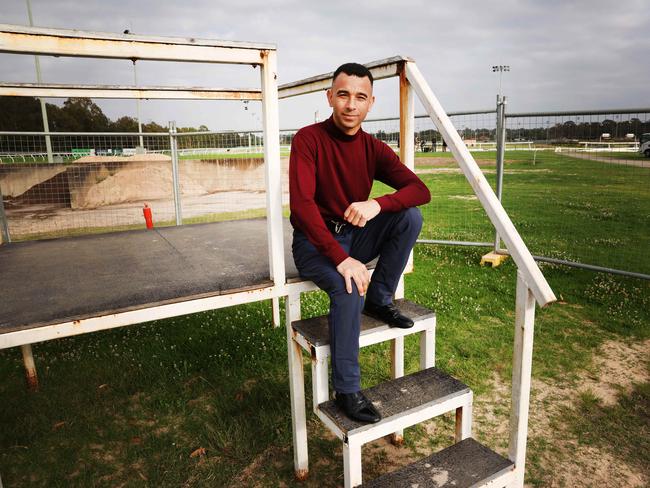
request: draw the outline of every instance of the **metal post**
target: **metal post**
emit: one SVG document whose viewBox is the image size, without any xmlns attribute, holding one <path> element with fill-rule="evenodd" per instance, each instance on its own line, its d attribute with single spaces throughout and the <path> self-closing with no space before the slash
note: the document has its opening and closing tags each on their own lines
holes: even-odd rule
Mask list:
<svg viewBox="0 0 650 488">
<path fill-rule="evenodd" d="M 500 202 L 502 199 L 503 173 L 504 171 L 504 160 L 506 136 L 505 111 L 506 97 L 501 95 L 497 95 L 496 146 L 496 196 Z M 501 240 L 497 230 L 495 233 L 494 252 L 499 252 Z"/>
<path fill-rule="evenodd" d="M 144 148 L 141 119 L 140 102 L 139 96 L 136 100 L 136 105 L 138 125 L 139 139 L 139 146 Z M 136 61 L 134 58 L 133 62 L 134 82 L 135 87 L 138 88 L 137 74 L 136 65 Z"/>
<path fill-rule="evenodd" d="M 284 241 L 282 207 L 281 168 L 280 156 L 279 111 L 277 77 L 277 55 L 275 51 L 267 51 L 265 56 L 264 63 L 261 67 L 262 107 L 263 123 L 263 144 L 265 172 L 266 198 L 266 213 L 270 278 L 274 281 L 275 286 L 280 288 L 285 286 Z"/>
<path fill-rule="evenodd" d="M 4 208 L 4 203 L 3 199 L 2 190 L 0 186 L 0 243 L 6 243 L 11 242 L 11 239 L 6 214 Z"/>
<path fill-rule="evenodd" d="M 515 325 L 515 341 L 513 351 L 512 400 L 510 423 L 509 458 L 515 465 L 515 476 L 514 487 L 523 487 L 524 479 L 530 395 L 532 367 L 535 305 L 535 299 L 524 279 L 522 272 L 518 269 L 517 276 Z"/>
<path fill-rule="evenodd" d="M 286 305 L 286 329 L 290 394 L 292 421 L 294 471 L 296 479 L 305 480 L 308 475 L 308 451 L 306 409 L 305 405 L 304 376 L 301 347 L 294 339 L 294 333 L 291 323 L 300 320 L 301 316 L 300 301 L 300 293 L 288 294 Z M 317 381 L 313 377 L 312 381 Z"/>
<path fill-rule="evenodd" d="M 31 344 L 26 344 L 21 346 L 25 371 L 27 386 L 30 391 L 34 391 L 38 390 L 38 378 L 35 365 Z"/>
<path fill-rule="evenodd" d="M 182 225 L 182 212 L 180 194 L 180 185 L 178 156 L 177 145 L 177 140 L 176 125 L 173 121 L 169 123 L 169 128 L 170 146 L 172 162 L 172 182 L 175 212 L 176 225 Z"/>
<path fill-rule="evenodd" d="M 413 90 L 406 76 L 405 68 L 406 62 L 404 62 L 401 67 L 399 76 L 400 118 L 400 158 L 403 164 L 413 171 L 415 170 L 415 127 L 414 129 L 415 115 Z M 411 272 L 413 269 L 413 252 L 411 252 L 406 267 L 405 272 Z"/>
<path fill-rule="evenodd" d="M 43 98 L 39 98 L 41 108 L 44 132 L 49 133 L 49 125 L 47 115 L 46 104 Z M 51 139 L 49 135 L 46 135 L 45 138 L 48 163 L 53 163 L 53 156 L 52 152 Z M 42 82 L 39 57 L 35 55 L 35 62 L 37 81 L 40 85 Z M 33 27 L 33 21 L 30 0 L 26 0 L 29 21 L 29 25 Z"/>
</svg>

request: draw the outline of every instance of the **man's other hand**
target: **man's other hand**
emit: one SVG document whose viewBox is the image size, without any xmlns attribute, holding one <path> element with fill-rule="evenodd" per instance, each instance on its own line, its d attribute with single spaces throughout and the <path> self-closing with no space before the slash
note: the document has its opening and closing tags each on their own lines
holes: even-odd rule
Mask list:
<svg viewBox="0 0 650 488">
<path fill-rule="evenodd" d="M 361 202 L 355 202 L 349 205 L 349 206 L 344 213 L 344 220 L 355 226 L 364 227 L 366 223 L 380 213 L 381 208 L 378 202 L 373 199 Z"/>
<path fill-rule="evenodd" d="M 351 280 L 354 280 L 360 295 L 360 296 L 364 296 L 369 285 L 370 277 L 369 273 L 365 265 L 359 261 L 351 257 L 350 256 L 336 266 L 337 271 L 344 277 L 347 292 L 352 294 L 352 285 Z"/>
</svg>

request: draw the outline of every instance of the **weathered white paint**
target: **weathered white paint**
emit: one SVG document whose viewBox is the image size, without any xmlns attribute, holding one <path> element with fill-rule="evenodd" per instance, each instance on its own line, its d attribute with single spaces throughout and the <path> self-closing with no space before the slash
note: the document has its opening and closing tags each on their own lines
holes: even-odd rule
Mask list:
<svg viewBox="0 0 650 488">
<path fill-rule="evenodd" d="M 179 100 L 262 100 L 261 90 L 246 90 L 188 87 L 155 87 L 107 86 L 51 84 L 13 83 L 0 83 L 0 96 L 23 96 L 53 98 L 80 98 L 84 97 L 96 99 L 156 99 Z"/>
<path fill-rule="evenodd" d="M 137 36 L 87 32 L 83 31 L 29 27 L 0 24 L 0 52 L 24 54 L 81 57 L 190 62 L 229 63 L 261 65 L 264 61 L 261 52 L 266 51 L 274 51 L 275 47 L 271 45 L 259 45 L 222 41 L 209 41 L 190 39 Z"/>
<path fill-rule="evenodd" d="M 290 395 L 292 420 L 294 466 L 295 474 L 298 479 L 306 479 L 308 472 L 308 453 L 304 383 L 304 375 L 302 359 L 302 352 L 298 343 L 294 341 L 294 334 L 291 323 L 300 319 L 301 314 L 300 305 L 300 293 L 292 293 L 287 296 L 286 309 L 286 333 L 288 349 L 288 360 Z"/>
<path fill-rule="evenodd" d="M 283 296 L 287 293 L 285 287 L 268 286 L 263 288 L 247 290 L 229 294 L 203 298 L 127 311 L 65 322 L 0 334 L 0 349 L 28 344 L 130 325 L 145 322 L 205 311 L 247 303 L 270 299 L 276 296 Z"/>
<path fill-rule="evenodd" d="M 264 64 L 261 70 L 261 81 L 263 100 L 262 105 L 263 109 L 264 153 L 266 185 L 267 235 L 270 269 L 270 275 L 276 286 L 284 285 L 285 280 L 284 243 L 282 205 L 281 170 L 279 136 L 279 116 L 277 82 L 277 61 L 275 51 L 270 51 L 266 54 Z"/>
<path fill-rule="evenodd" d="M 524 480 L 528 423 L 531 381 L 535 307 L 535 299 L 525 280 L 522 271 L 517 272 L 515 324 L 515 334 L 512 385 L 512 403 L 510 421 L 509 457 L 515 464 L 515 478 L 513 487 L 523 487 Z"/>
<path fill-rule="evenodd" d="M 381 421 L 375 424 L 366 424 L 345 434 L 340 428 L 329 419 L 329 417 L 320 410 L 316 411 L 317 416 L 331 429 L 334 434 L 342 440 L 348 439 L 363 444 L 390 434 L 397 431 L 446 413 L 455 411 L 457 408 L 466 406 L 468 402 L 468 396 L 472 394 L 470 390 L 465 393 L 460 393 L 444 399 L 431 402 Z"/>
<path fill-rule="evenodd" d="M 279 87 L 279 95 L 281 99 L 325 90 L 330 88 L 333 72 L 323 74 L 289 83 L 284 84 Z M 396 76 L 399 72 L 401 63 L 410 59 L 400 56 L 398 56 L 364 64 L 371 72 L 375 80 Z"/>
<path fill-rule="evenodd" d="M 352 488 L 362 484 L 362 473 L 361 450 L 361 444 L 354 441 L 343 442 L 344 474 L 344 484 L 345 488 Z"/>
</svg>

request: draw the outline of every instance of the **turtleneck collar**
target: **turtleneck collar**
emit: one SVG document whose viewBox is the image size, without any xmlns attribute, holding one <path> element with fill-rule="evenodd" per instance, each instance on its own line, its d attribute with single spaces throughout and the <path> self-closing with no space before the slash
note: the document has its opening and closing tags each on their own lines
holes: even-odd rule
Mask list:
<svg viewBox="0 0 650 488">
<path fill-rule="evenodd" d="M 333 137 L 342 141 L 354 141 L 361 135 L 362 129 L 360 128 L 354 135 L 350 135 L 346 134 L 339 129 L 336 125 L 333 120 L 333 116 L 331 116 L 323 122 L 323 124 L 328 133 L 333 136 Z"/>
</svg>

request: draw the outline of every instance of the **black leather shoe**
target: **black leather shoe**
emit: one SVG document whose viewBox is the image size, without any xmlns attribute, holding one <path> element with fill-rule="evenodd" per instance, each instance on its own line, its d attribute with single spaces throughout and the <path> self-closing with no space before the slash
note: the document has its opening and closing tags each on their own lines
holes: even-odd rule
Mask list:
<svg viewBox="0 0 650 488">
<path fill-rule="evenodd" d="M 335 403 L 345 414 L 347 416 L 353 420 L 368 423 L 376 423 L 381 420 L 381 416 L 372 403 L 360 391 L 355 393 L 342 393 L 336 392 L 335 397 Z"/>
<path fill-rule="evenodd" d="M 393 303 L 382 306 L 378 306 L 366 301 L 364 309 L 365 314 L 384 322 L 391 326 L 405 329 L 413 327 L 414 321 L 402 314 Z"/>
</svg>

